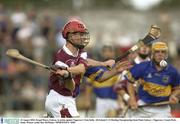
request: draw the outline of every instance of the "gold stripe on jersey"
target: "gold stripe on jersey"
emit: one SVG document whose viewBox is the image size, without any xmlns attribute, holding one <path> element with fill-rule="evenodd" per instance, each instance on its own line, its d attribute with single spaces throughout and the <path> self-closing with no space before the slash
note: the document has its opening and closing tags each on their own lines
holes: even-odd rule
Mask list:
<svg viewBox="0 0 180 124">
<path fill-rule="evenodd" d="M 125 75 L 129 82 L 130 81 L 131 83 L 135 83 L 136 80 L 134 79 L 130 71 L 127 71 L 126 75 Z"/>
<path fill-rule="evenodd" d="M 147 92 L 151 95 L 157 97 L 165 97 L 170 96 L 172 88 L 170 85 L 166 86 L 158 85 L 160 84 L 156 84 L 149 82 L 145 82 L 143 79 L 141 82 L 142 87 L 143 85 L 143 90 Z"/>
<path fill-rule="evenodd" d="M 90 78 L 93 82 L 97 76 L 104 70 L 102 69 L 99 70 L 93 74 L 92 74 L 87 78 Z"/>
<path fill-rule="evenodd" d="M 113 86 L 119 79 L 119 75 L 115 75 L 117 76 L 113 76 L 113 77 L 102 82 L 98 82 L 94 80 L 90 79 L 92 78 L 87 78 L 87 80 L 90 84 L 96 88 L 100 88 Z"/>
</svg>

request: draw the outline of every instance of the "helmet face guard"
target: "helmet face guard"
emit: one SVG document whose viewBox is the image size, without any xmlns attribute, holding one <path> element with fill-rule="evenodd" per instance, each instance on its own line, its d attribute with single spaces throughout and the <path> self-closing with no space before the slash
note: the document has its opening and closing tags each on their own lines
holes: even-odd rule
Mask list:
<svg viewBox="0 0 180 124">
<path fill-rule="evenodd" d="M 86 27 L 83 22 L 82 22 L 78 20 L 74 19 L 75 20 L 70 20 L 70 21 L 66 23 L 63 29 L 62 34 L 63 38 L 64 38 L 69 42 L 75 47 L 79 49 L 85 48 L 84 47 L 88 44 L 90 40 L 90 36 L 88 31 Z M 74 44 L 74 40 L 80 40 L 80 43 L 79 44 L 75 43 Z"/>
<path fill-rule="evenodd" d="M 82 49 L 88 45 L 90 41 L 90 36 L 89 32 L 72 32 L 74 33 L 69 33 L 67 39 L 68 43 L 69 42 L 75 47 L 79 49 Z M 80 43 L 75 43 L 74 40 L 78 40 L 79 42 Z"/>
<path fill-rule="evenodd" d="M 168 58 L 168 47 L 166 43 L 162 42 L 155 42 L 152 46 L 152 53 L 151 57 L 154 62 L 158 65 L 159 65 L 159 62 L 156 61 L 154 57 L 154 54 L 157 52 L 162 52 L 166 54 L 165 58 L 163 58 L 163 60 Z"/>
</svg>

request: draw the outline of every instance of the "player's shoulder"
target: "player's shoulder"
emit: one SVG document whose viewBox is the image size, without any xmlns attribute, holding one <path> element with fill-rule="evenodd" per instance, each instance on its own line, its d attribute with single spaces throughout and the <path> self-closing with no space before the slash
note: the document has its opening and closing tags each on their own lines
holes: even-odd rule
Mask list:
<svg viewBox="0 0 180 124">
<path fill-rule="evenodd" d="M 169 69 L 167 70 L 174 73 L 178 73 L 177 69 L 171 64 L 168 64 L 167 68 L 165 69 Z"/>
<path fill-rule="evenodd" d="M 151 65 L 151 62 L 149 61 L 145 61 L 138 64 L 135 64 L 136 66 L 141 67 L 145 67 Z"/>
<path fill-rule="evenodd" d="M 57 50 L 55 54 L 58 55 L 58 54 L 62 54 L 64 51 L 62 47 L 61 49 Z"/>
<path fill-rule="evenodd" d="M 54 59 L 55 63 L 57 61 L 63 61 L 67 59 L 68 57 L 69 59 L 68 53 L 67 55 L 63 49 L 59 49 L 54 55 Z"/>
<path fill-rule="evenodd" d="M 59 49 L 55 54 L 56 57 L 62 56 L 61 57 L 63 56 L 67 56 L 68 54 L 67 55 L 63 48 Z"/>
<path fill-rule="evenodd" d="M 148 61 L 145 61 L 138 64 L 135 64 L 131 69 L 131 70 L 135 70 L 138 71 L 136 70 L 143 71 L 147 69 L 147 68 L 152 67 L 150 65 L 152 64 Z"/>
<path fill-rule="evenodd" d="M 88 55 L 86 51 L 84 49 L 80 49 L 79 53 L 81 58 L 86 59 L 87 59 Z"/>
<path fill-rule="evenodd" d="M 138 64 L 142 65 L 150 65 L 151 63 L 151 61 L 145 61 Z"/>
</svg>

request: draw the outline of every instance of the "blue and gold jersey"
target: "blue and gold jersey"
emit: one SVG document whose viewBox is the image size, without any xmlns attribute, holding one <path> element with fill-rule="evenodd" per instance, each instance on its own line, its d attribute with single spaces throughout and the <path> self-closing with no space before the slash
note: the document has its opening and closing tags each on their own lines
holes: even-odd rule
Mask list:
<svg viewBox="0 0 180 124">
<path fill-rule="evenodd" d="M 125 77 L 128 81 L 133 83 L 136 80 L 140 79 L 141 81 L 138 91 L 138 97 L 147 103 L 151 103 L 163 101 L 167 101 L 168 100 L 173 88 L 178 86 L 179 88 L 180 84 L 180 77 L 176 69 L 171 65 L 169 65 L 161 71 L 157 71 L 157 70 L 153 62 L 151 61 L 147 61 L 149 62 L 143 62 L 132 67 Z"/>
<path fill-rule="evenodd" d="M 113 76 L 113 77 L 102 82 L 98 82 L 97 80 L 102 76 L 105 71 L 109 71 L 108 70 L 106 67 L 102 66 L 98 66 L 94 67 L 91 67 L 87 69 L 85 74 L 84 75 L 86 78 L 87 76 L 87 82 L 92 86 L 93 86 L 94 93 L 95 93 L 97 97 L 104 98 L 117 99 L 117 93 L 113 90 L 113 86 L 119 79 L 119 75 L 115 76 Z"/>
</svg>

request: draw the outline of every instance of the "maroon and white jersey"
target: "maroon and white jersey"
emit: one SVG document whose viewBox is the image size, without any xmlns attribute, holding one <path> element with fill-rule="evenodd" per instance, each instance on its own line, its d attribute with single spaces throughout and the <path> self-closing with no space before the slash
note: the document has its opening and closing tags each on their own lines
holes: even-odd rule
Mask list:
<svg viewBox="0 0 180 124">
<path fill-rule="evenodd" d="M 75 66 L 79 64 L 84 64 L 85 67 L 87 67 L 86 60 L 85 60 L 87 57 L 87 53 L 81 50 L 78 51 L 78 55 L 76 56 L 74 56 L 70 50 L 64 45 L 63 48 L 58 51 L 55 55 L 53 64 L 62 66 L 62 65 L 66 67 L 70 67 Z M 73 80 L 75 81 L 75 90 L 72 92 L 66 88 L 65 88 L 63 80 L 60 80 L 56 74 L 52 73 L 51 72 L 49 86 L 49 90 L 53 89 L 54 90 L 60 94 L 66 96 L 71 96 L 76 97 L 79 93 L 79 88 L 81 77 L 81 75 L 77 75 L 73 76 Z"/>
</svg>

